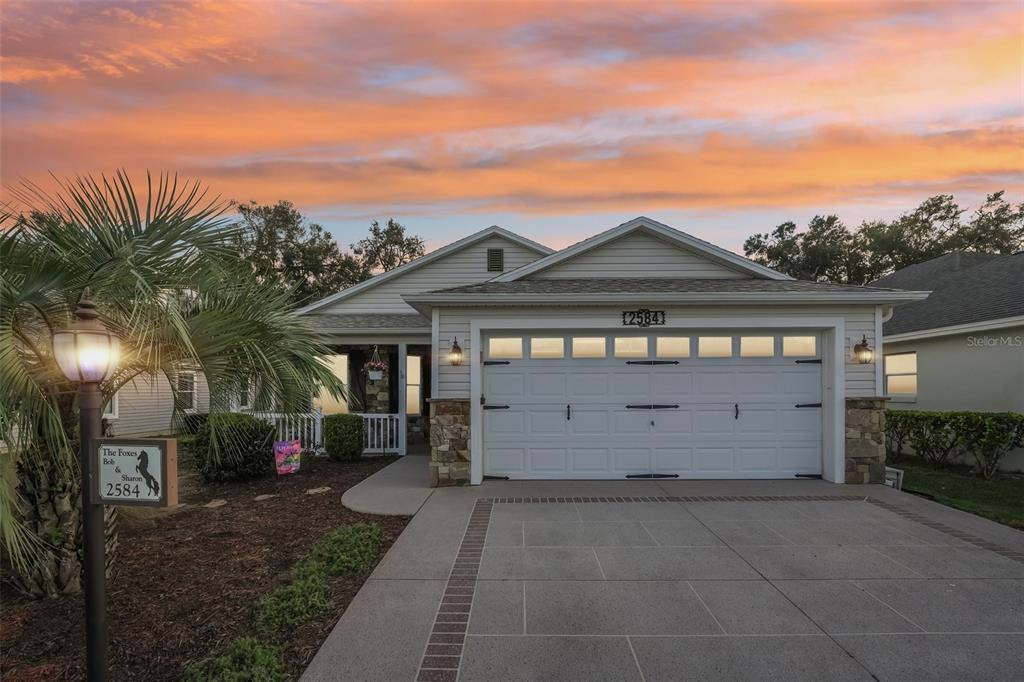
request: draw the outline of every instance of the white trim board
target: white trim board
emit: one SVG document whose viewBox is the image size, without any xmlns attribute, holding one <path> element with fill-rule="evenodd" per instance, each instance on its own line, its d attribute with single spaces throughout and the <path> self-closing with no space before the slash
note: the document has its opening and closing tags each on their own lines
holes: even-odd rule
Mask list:
<svg viewBox="0 0 1024 682">
<path fill-rule="evenodd" d="M 491 226 L 433 251 L 394 269 L 374 276 L 360 283 L 314 302 L 294 312 L 298 315 L 305 315 L 347 298 L 424 266 L 445 256 L 493 236 L 500 236 L 538 253 L 546 255 L 553 253 L 552 249 L 497 226 Z"/>
<path fill-rule="evenodd" d="M 819 330 L 823 333 L 821 358 L 831 366 L 823 367 L 822 375 L 823 385 L 822 411 L 823 425 L 823 455 L 822 470 L 824 479 L 839 484 L 845 482 L 845 382 L 846 362 L 844 317 L 818 316 L 792 316 L 759 320 L 746 317 L 713 318 L 695 316 L 674 318 L 670 324 L 659 326 L 659 330 L 678 328 L 739 329 L 779 329 L 794 328 Z M 493 330 L 596 329 L 610 329 L 607 319 L 563 320 L 520 318 L 481 319 L 471 321 L 471 342 L 475 348 L 482 348 L 482 334 Z M 482 353 L 473 352 L 470 359 L 470 483 L 475 485 L 483 482 L 483 452 L 482 409 L 479 398 L 482 391 Z"/>
<path fill-rule="evenodd" d="M 987 331 L 1018 326 L 1024 326 L 1024 316 L 1014 316 L 1005 318 L 948 326 L 884 336 L 883 340 L 887 343 L 893 343 L 967 333 Z"/>
<path fill-rule="evenodd" d="M 489 281 L 502 282 L 518 280 L 626 235 L 632 232 L 641 230 L 646 231 L 671 243 L 677 244 L 709 259 L 737 271 L 756 277 L 778 280 L 789 280 L 793 278 L 754 262 L 715 245 L 647 217 L 641 216 L 547 256 L 495 277 Z"/>
</svg>

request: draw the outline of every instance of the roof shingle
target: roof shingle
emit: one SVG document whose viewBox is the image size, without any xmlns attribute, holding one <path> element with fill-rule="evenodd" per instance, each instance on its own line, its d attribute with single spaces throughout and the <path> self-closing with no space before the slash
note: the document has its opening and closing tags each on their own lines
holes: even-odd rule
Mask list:
<svg viewBox="0 0 1024 682">
<path fill-rule="evenodd" d="M 333 314 L 320 314 L 312 313 L 307 316 L 319 327 L 326 330 L 367 329 L 429 329 L 431 325 L 431 320 L 419 314 L 387 313 Z"/>
</svg>

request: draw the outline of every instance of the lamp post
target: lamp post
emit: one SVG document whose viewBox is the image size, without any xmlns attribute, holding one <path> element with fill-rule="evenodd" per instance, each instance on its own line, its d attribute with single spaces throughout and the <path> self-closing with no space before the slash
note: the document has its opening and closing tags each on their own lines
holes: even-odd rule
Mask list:
<svg viewBox="0 0 1024 682">
<path fill-rule="evenodd" d="M 55 332 L 53 336 L 54 357 L 67 379 L 78 384 L 77 396 L 80 415 L 80 454 L 82 515 L 83 521 L 87 664 L 87 679 L 91 682 L 107 681 L 107 632 L 106 607 L 104 507 L 94 496 L 91 444 L 101 433 L 102 398 L 100 384 L 115 372 L 121 343 L 101 324 L 87 289 L 77 307 L 75 322 L 66 329 Z"/>
</svg>

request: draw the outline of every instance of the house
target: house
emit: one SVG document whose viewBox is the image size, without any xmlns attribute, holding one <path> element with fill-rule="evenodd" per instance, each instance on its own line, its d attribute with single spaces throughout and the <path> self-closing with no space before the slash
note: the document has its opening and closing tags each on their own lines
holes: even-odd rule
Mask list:
<svg viewBox="0 0 1024 682">
<path fill-rule="evenodd" d="M 388 441 L 385 447 L 405 453 L 413 441 L 429 437 L 433 483 L 480 483 L 483 479 L 768 478 L 821 477 L 834 482 L 879 482 L 884 476 L 882 369 L 870 353 L 881 351 L 882 321 L 896 305 L 924 300 L 927 292 L 797 281 L 719 247 L 642 216 L 556 252 L 499 227 L 491 227 L 299 310 L 314 320 L 338 355 L 332 361 L 349 380 L 353 405 L 335 407 L 365 413 L 371 437 Z M 375 358 L 389 367 L 381 379 L 372 378 L 365 364 Z"/>
<path fill-rule="evenodd" d="M 104 407 L 103 416 L 104 432 L 115 437 L 168 435 L 175 433 L 174 414 L 175 397 L 168 378 L 161 375 L 156 377 L 140 376 L 121 387 Z M 182 414 L 203 413 L 209 412 L 209 391 L 202 373 L 193 370 L 181 369 L 172 377 L 177 383 L 179 406 Z"/>
<path fill-rule="evenodd" d="M 1024 252 L 1011 255 L 964 252 L 954 252 L 898 271 L 875 282 L 873 286 L 932 290 L 930 298 L 899 307 L 883 324 L 885 390 L 891 409 L 935 410 L 962 410 L 1024 413 Z M 1003 459 L 1003 469 L 1024 470 L 1024 449 L 1017 449 Z"/>
</svg>

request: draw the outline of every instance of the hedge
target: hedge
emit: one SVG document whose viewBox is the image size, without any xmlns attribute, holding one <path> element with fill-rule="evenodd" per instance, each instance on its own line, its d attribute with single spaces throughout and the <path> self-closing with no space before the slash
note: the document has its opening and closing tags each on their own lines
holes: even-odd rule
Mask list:
<svg viewBox="0 0 1024 682">
<path fill-rule="evenodd" d="M 969 456 L 973 458 L 976 470 L 986 479 L 994 478 L 1003 457 L 1012 449 L 1024 445 L 1024 415 L 1015 413 L 955 412 L 886 410 L 886 435 L 889 457 L 894 460 L 901 455 L 905 444 L 909 444 L 916 454 L 931 464 L 940 466 L 959 456 Z"/>
<path fill-rule="evenodd" d="M 334 460 L 355 460 L 361 457 L 364 445 L 364 420 L 360 415 L 352 414 L 336 414 L 323 417 L 323 435 L 326 452 Z"/>
<path fill-rule="evenodd" d="M 192 446 L 198 470 L 206 481 L 240 480 L 261 478 L 274 472 L 273 444 L 276 431 L 273 425 L 247 414 L 239 413 L 219 413 L 210 415 L 197 432 Z"/>
</svg>

